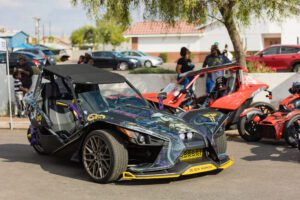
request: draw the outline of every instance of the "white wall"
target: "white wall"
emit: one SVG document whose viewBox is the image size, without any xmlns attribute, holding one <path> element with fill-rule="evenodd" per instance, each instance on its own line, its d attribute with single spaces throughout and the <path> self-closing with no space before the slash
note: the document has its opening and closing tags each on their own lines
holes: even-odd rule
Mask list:
<svg viewBox="0 0 300 200">
<path fill-rule="evenodd" d="M 139 50 L 147 52 L 178 52 L 181 47 L 184 46 L 188 47 L 192 51 L 201 52 L 205 52 L 210 51 L 210 47 L 214 42 L 218 42 L 221 49 L 227 44 L 229 45 L 229 50 L 233 52 L 233 47 L 229 36 L 226 27 L 220 23 L 216 22 L 206 27 L 204 33 L 198 37 L 184 36 L 186 37 L 143 37 L 139 38 L 138 45 Z M 299 43 L 300 41 L 300 17 L 295 17 L 289 18 L 281 22 L 273 22 L 269 20 L 258 20 L 253 18 L 250 25 L 246 27 L 242 26 L 238 26 L 240 35 L 245 47 L 247 51 L 258 51 L 264 49 L 264 37 L 274 37 L 281 36 L 282 44 L 297 44 L 297 37 L 299 37 Z"/>
<path fill-rule="evenodd" d="M 184 46 L 188 48 L 192 51 L 200 51 L 201 47 L 200 48 L 199 37 L 197 36 L 183 36 L 181 37 L 174 36 L 170 37 L 142 37 L 138 38 L 138 48 L 140 51 L 149 52 L 179 52 L 180 48 Z"/>
</svg>

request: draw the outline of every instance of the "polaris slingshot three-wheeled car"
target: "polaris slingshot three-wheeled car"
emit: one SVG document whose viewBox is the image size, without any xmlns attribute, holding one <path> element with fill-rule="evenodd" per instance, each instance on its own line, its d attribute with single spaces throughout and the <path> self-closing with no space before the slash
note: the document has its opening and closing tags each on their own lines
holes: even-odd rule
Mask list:
<svg viewBox="0 0 300 200">
<path fill-rule="evenodd" d="M 267 90 L 270 86 L 249 76 L 244 72 L 246 68 L 233 63 L 231 64 L 223 65 L 211 67 L 185 73 L 182 77 L 176 84 L 171 83 L 163 89 L 161 93 L 156 92 L 143 94 L 146 99 L 166 111 L 176 114 L 189 111 L 195 109 L 203 108 L 207 107 L 221 112 L 225 114 L 230 114 L 226 123 L 228 127 L 237 123 L 243 110 L 250 107 L 258 108 L 264 113 L 272 113 L 275 109 L 272 105 L 266 102 L 258 102 L 252 103 L 255 95 L 262 91 L 267 92 L 267 97 L 272 98 L 271 92 Z M 211 93 L 203 95 L 196 94 L 196 91 L 203 87 L 200 78 L 206 75 L 216 73 L 223 76 L 218 77 Z M 166 95 L 158 95 L 164 93 Z M 160 96 L 164 96 L 161 99 Z"/>
<path fill-rule="evenodd" d="M 214 170 L 228 168 L 233 162 L 226 153 L 226 138 L 224 132 L 224 123 L 226 116 L 215 111 L 205 110 L 202 114 L 196 113 L 188 113 L 180 118 L 162 113 L 152 107 L 143 97 L 123 76 L 86 65 L 59 65 L 46 67 L 39 77 L 34 92 L 26 96 L 29 116 L 31 124 L 27 134 L 30 143 L 39 154 L 53 154 L 67 157 L 73 160 L 82 161 L 85 170 L 94 181 L 102 183 L 110 182 L 122 178 L 126 180 L 139 179 L 171 178 Z"/>
</svg>

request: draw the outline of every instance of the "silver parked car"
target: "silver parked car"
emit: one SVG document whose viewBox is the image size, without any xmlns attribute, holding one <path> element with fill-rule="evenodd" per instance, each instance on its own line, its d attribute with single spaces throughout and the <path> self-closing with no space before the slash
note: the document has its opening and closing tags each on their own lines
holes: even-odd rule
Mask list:
<svg viewBox="0 0 300 200">
<path fill-rule="evenodd" d="M 142 64 L 143 66 L 148 67 L 158 66 L 163 64 L 163 62 L 162 58 L 148 55 L 145 53 L 140 51 L 130 50 L 131 51 L 126 51 L 120 52 L 127 57 L 132 58 L 138 59 Z"/>
</svg>

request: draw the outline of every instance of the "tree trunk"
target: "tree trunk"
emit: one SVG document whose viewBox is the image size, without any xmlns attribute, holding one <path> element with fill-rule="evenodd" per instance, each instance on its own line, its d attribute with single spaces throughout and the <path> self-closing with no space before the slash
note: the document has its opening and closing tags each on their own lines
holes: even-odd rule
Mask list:
<svg viewBox="0 0 300 200">
<path fill-rule="evenodd" d="M 237 27 L 233 18 L 231 14 L 231 8 L 229 4 L 228 6 L 219 8 L 221 14 L 223 19 L 223 22 L 227 30 L 233 45 L 235 52 L 235 57 L 238 65 L 246 66 L 246 58 L 244 49 L 242 43 Z"/>
</svg>

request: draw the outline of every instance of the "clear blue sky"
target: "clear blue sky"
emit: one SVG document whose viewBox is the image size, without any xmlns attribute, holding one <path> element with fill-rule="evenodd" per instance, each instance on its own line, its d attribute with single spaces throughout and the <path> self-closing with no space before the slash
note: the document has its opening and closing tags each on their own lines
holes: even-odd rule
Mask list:
<svg viewBox="0 0 300 200">
<path fill-rule="evenodd" d="M 45 35 L 48 36 L 49 30 L 49 23 L 51 20 L 51 29 L 52 35 L 63 35 L 68 36 L 73 30 L 81 26 L 89 24 L 93 24 L 93 21 L 87 17 L 85 12 L 80 5 L 75 7 L 71 5 L 69 0 L 0 0 L 0 27 L 3 26 L 9 29 L 16 30 L 22 30 L 31 35 L 34 35 L 35 26 L 34 22 L 33 17 L 41 17 L 41 32 L 43 23 L 44 24 L 45 30 Z"/>
</svg>

